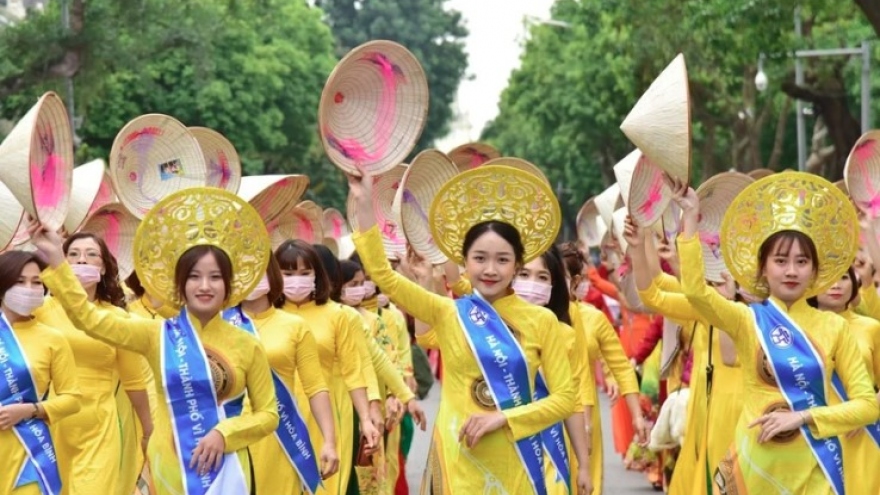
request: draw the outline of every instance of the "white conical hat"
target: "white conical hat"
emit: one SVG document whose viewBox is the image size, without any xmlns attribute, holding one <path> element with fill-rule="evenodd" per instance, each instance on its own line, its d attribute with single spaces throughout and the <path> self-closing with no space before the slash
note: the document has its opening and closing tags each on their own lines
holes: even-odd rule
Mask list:
<svg viewBox="0 0 880 495">
<path fill-rule="evenodd" d="M 447 258 L 434 242 L 428 217 L 428 212 L 433 199 L 445 182 L 455 177 L 459 169 L 451 159 L 437 150 L 425 150 L 415 157 L 404 176 L 399 190 L 401 223 L 407 240 L 415 250 L 427 258 L 431 263 L 438 264 L 446 262 Z"/>
<path fill-rule="evenodd" d="M 273 249 L 277 248 L 286 241 L 292 239 L 298 239 L 310 244 L 322 243 L 324 238 L 323 227 L 322 209 L 312 201 L 306 200 L 283 212 L 276 222 L 273 222 L 269 231 Z"/>
<path fill-rule="evenodd" d="M 629 192 L 629 198 L 627 205 L 637 225 L 642 227 L 657 224 L 673 195 L 672 191 L 664 179 L 663 171 L 658 167 L 646 156 L 642 154 L 639 158 L 632 176 Z"/>
<path fill-rule="evenodd" d="M 331 238 L 337 240 L 351 232 L 347 221 L 341 212 L 334 208 L 325 208 L 322 213 L 322 221 L 324 234 L 325 238 Z"/>
<path fill-rule="evenodd" d="M 266 176 L 251 176 L 243 177 L 237 194 L 256 209 L 268 228 L 283 212 L 296 206 L 309 186 L 309 177 L 302 175 L 270 175 Z"/>
<path fill-rule="evenodd" d="M 604 191 L 595 197 L 594 201 L 599 212 L 600 216 L 606 227 L 609 231 L 611 229 L 613 213 L 616 209 L 623 205 L 620 196 L 620 186 L 616 183 L 613 184 Z"/>
<path fill-rule="evenodd" d="M 637 149 L 631 152 L 614 166 L 613 169 L 624 205 L 628 206 L 632 179 L 637 164 L 641 156 L 641 152 Z"/>
<path fill-rule="evenodd" d="M 400 220 L 399 207 L 395 210 L 395 197 L 400 189 L 400 185 L 404 174 L 408 170 L 408 165 L 401 164 L 380 175 L 372 177 L 373 182 L 372 203 L 377 225 L 381 233 L 386 255 L 395 258 L 397 253 L 406 252 L 406 241 Z M 353 230 L 358 231 L 356 205 L 353 201 L 349 200 L 347 204 L 347 216 Z"/>
<path fill-rule="evenodd" d="M 755 180 L 745 174 L 737 172 L 723 172 L 712 177 L 705 181 L 696 191 L 699 201 L 699 215 L 698 230 L 702 248 L 706 279 L 713 282 L 723 282 L 721 273 L 727 271 L 722 252 L 720 237 L 721 225 L 726 212 L 738 194 Z"/>
<path fill-rule="evenodd" d="M 622 252 L 626 254 L 628 244 L 624 236 L 625 222 L 626 218 L 629 214 L 628 210 L 624 207 L 614 210 L 612 224 L 612 231 L 615 239 L 619 245 Z"/>
<path fill-rule="evenodd" d="M 187 188 L 206 186 L 207 170 L 203 152 L 193 135 L 184 125 L 172 117 L 160 114 L 146 114 L 131 120 L 118 132 L 111 149 L 108 165 L 114 188 L 119 200 L 137 218 L 142 219 L 155 204 L 168 195 Z"/>
<path fill-rule="evenodd" d="M 0 181 L 0 211 L 3 211 L 0 215 L 0 251 L 4 250 L 12 241 L 22 221 L 24 209 L 8 188 Z"/>
<path fill-rule="evenodd" d="M 61 227 L 67 215 L 72 179 L 73 159 L 73 139 L 66 109 L 62 100 L 55 93 L 49 92 L 43 95 L 15 126 L 0 146 L 0 179 L 29 214 L 38 219 L 47 229 L 56 230 Z"/>
<path fill-rule="evenodd" d="M 82 226 L 81 231 L 91 233 L 103 239 L 109 250 L 117 260 L 120 279 L 124 280 L 134 271 L 134 262 L 133 243 L 140 221 L 123 206 L 119 203 L 113 203 L 102 206 L 91 213 Z"/>
<path fill-rule="evenodd" d="M 354 253 L 356 249 L 350 233 L 341 238 L 337 241 L 338 247 L 338 251 L 337 255 L 339 259 L 347 259 Z"/>
<path fill-rule="evenodd" d="M 227 138 L 213 129 L 202 127 L 188 127 L 190 131 L 198 142 L 203 152 L 207 168 L 207 178 L 206 185 L 228 190 L 233 193 L 237 193 L 242 178 L 241 161 L 235 148 Z"/>
<path fill-rule="evenodd" d="M 602 238 L 607 230 L 607 227 L 601 219 L 598 209 L 595 202 L 595 198 L 591 198 L 582 206 L 577 215 L 576 220 L 577 237 L 589 247 L 596 247 L 600 245 Z"/>
<path fill-rule="evenodd" d="M 114 202 L 115 196 L 109 176 L 106 172 L 106 165 L 103 159 L 97 159 L 74 168 L 73 173 L 73 184 L 67 217 L 64 222 L 64 227 L 69 234 L 75 233 L 90 214 L 102 206 Z"/>
<path fill-rule="evenodd" d="M 689 180 L 691 153 L 690 101 L 687 72 L 684 56 L 680 53 L 654 81 L 632 109 L 620 127 L 629 139 L 659 167 L 674 177 Z"/>
</svg>

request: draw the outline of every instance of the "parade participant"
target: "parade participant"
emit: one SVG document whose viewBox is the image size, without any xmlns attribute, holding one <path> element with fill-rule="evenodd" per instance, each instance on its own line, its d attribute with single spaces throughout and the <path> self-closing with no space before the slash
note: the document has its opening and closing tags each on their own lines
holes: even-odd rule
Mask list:
<svg viewBox="0 0 880 495">
<path fill-rule="evenodd" d="M 585 282 L 580 280 L 585 268 L 582 255 L 576 246 L 566 243 L 563 247 L 563 255 L 575 302 L 571 306 L 579 317 L 587 345 L 589 362 L 594 370 L 601 359 L 607 366 L 633 420 L 633 428 L 643 438 L 647 437 L 648 427 L 643 417 L 639 403 L 639 388 L 634 369 L 629 363 L 621 345 L 620 340 L 604 311 L 583 302 L 577 291 Z M 603 450 L 601 414 L 594 410 L 588 430 L 591 430 L 591 449 L 590 468 L 594 493 L 603 493 Z M 595 386 L 590 391 L 593 395 L 592 400 L 598 407 L 598 394 Z M 581 386 L 582 393 L 586 388 L 583 382 Z"/>
<path fill-rule="evenodd" d="M 57 438 L 55 443 L 62 479 L 66 480 L 64 495 L 87 495 L 98 492 L 116 493 L 122 478 L 132 481 L 129 492 L 134 489 L 133 483 L 142 466 L 122 466 L 123 441 L 116 395 L 120 384 L 128 397 L 118 399 L 129 401 L 143 428 L 143 438 L 130 440 L 135 448 L 145 449 L 153 430 L 153 424 L 146 387 L 150 381 L 150 370 L 144 358 L 129 350 L 119 349 L 82 332 L 57 295 L 53 291 L 51 296 L 34 314 L 41 323 L 61 331 L 69 342 L 76 362 L 78 383 L 82 394 L 80 411 L 50 425 Z M 74 284 L 84 291 L 97 312 L 111 314 L 119 318 L 127 318 L 124 294 L 119 284 L 117 262 L 102 239 L 90 233 L 77 233 L 63 240 L 63 254 L 75 275 Z M 131 435 L 136 431 L 131 428 L 124 430 Z"/>
<path fill-rule="evenodd" d="M 733 449 L 712 475 L 719 492 L 746 494 L 780 492 L 843 495 L 844 469 L 838 436 L 878 420 L 878 408 L 867 372 L 846 321 L 840 316 L 810 308 L 805 299 L 828 289 L 851 265 L 856 249 L 858 226 L 854 209 L 842 192 L 827 181 L 807 173 L 787 172 L 760 179 L 741 192 L 727 210 L 720 236 L 725 263 L 736 281 L 750 293 L 765 299 L 748 307 L 726 299 L 705 284 L 701 246 L 696 234 L 700 200 L 682 179 L 668 179 L 683 214 L 683 230 L 678 239 L 683 291 L 693 306 L 710 324 L 723 329 L 735 342 L 749 396 L 737 424 Z M 848 401 L 828 406 L 832 371 L 837 372 L 850 396 Z"/>
<path fill-rule="evenodd" d="M 371 205 L 371 181 L 349 176 L 350 198 L 357 206 L 359 231 L 352 236 L 368 274 L 391 300 L 425 323 L 434 332 L 445 361 L 444 385 L 424 485 L 435 494 L 463 493 L 496 490 L 519 494 L 546 492 L 540 453 L 542 449 L 538 433 L 572 415 L 576 398 L 564 343 L 546 330 L 558 324 L 552 312 L 516 298 L 510 287 L 518 268 L 551 246 L 559 225 L 559 206 L 547 184 L 531 174 L 504 166 L 485 166 L 459 175 L 443 186 L 431 209 L 430 222 L 435 241 L 449 258 L 464 263 L 469 280 L 473 280 L 475 295 L 455 301 L 432 293 L 393 271 L 387 259 Z M 550 392 L 546 398 L 534 401 L 531 396 L 538 367 L 542 370 Z M 513 201 L 502 193 L 509 186 L 524 195 Z M 534 228 L 540 218 L 541 228 Z"/>
<path fill-rule="evenodd" d="M 282 309 L 307 321 L 317 344 L 321 370 L 329 387 L 336 435 L 336 451 L 339 457 L 339 470 L 337 475 L 325 480 L 317 494 L 345 494 L 349 484 L 353 463 L 355 436 L 353 415 L 358 415 L 360 434 L 370 450 L 376 448 L 379 442 L 379 432 L 371 421 L 366 379 L 363 373 L 364 361 L 359 345 L 363 340 L 363 324 L 357 316 L 353 321 L 330 297 L 333 287 L 324 264 L 316 251 L 311 245 L 299 240 L 287 240 L 274 251 L 284 279 L 284 300 L 281 304 Z M 309 435 L 316 450 L 320 451 L 324 446 L 316 420 L 311 415 L 308 419 Z M 305 394 L 297 384 L 298 403 L 302 409 L 308 405 Z"/>
<path fill-rule="evenodd" d="M 65 480 L 61 478 L 54 445 L 57 436 L 68 432 L 50 433 L 47 423 L 53 424 L 77 412 L 81 406 L 81 395 L 77 384 L 74 358 L 69 344 L 62 333 L 39 322 L 32 314 L 44 301 L 44 291 L 39 272 L 46 266 L 35 254 L 19 251 L 0 253 L 0 377 L 0 439 L 3 461 L 0 465 L 0 495 L 57 495 L 62 493 Z M 47 399 L 50 383 L 55 394 Z"/>
<path fill-rule="evenodd" d="M 126 287 L 130 290 L 134 297 L 127 303 L 127 310 L 132 313 L 144 318 L 151 319 L 165 319 L 174 317 L 179 312 L 173 306 L 163 302 L 160 298 L 147 294 L 135 270 L 125 280 Z"/>
<path fill-rule="evenodd" d="M 184 305 L 179 315 L 166 321 L 139 319 L 102 310 L 90 302 L 65 257 L 58 235 L 35 222 L 28 227 L 33 243 L 51 265 L 42 273 L 43 281 L 74 324 L 94 338 L 145 355 L 156 378 L 157 395 L 165 407 L 157 408 L 156 433 L 149 439 L 148 456 L 157 493 L 165 495 L 218 493 L 234 495 L 249 493 L 250 463 L 247 447 L 276 430 L 278 417 L 270 371 L 263 348 L 256 339 L 222 320 L 221 308 L 239 303 L 259 281 L 268 260 L 268 236 L 256 211 L 236 196 L 216 188 L 190 188 L 173 193 L 156 204 L 143 220 L 134 242 L 135 266 L 147 291 L 166 301 Z M 225 406 L 246 392 L 252 410 L 239 415 Z"/>
<path fill-rule="evenodd" d="M 825 292 L 809 299 L 809 303 L 812 307 L 842 315 L 849 323 L 849 328 L 856 340 L 861 355 L 876 390 L 877 378 L 880 374 L 880 323 L 876 320 L 856 314 L 852 308 L 858 296 L 858 281 L 854 269 L 850 268 L 841 278 Z M 871 466 L 880 464 L 880 423 L 875 423 L 843 435 L 840 439 L 843 446 L 845 486 L 848 493 L 880 493 L 880 472 L 873 469 L 859 469 L 858 466 Z M 842 386 L 839 375 L 831 378 L 835 393 L 840 400 L 845 401 L 848 394 Z"/>
<path fill-rule="evenodd" d="M 260 282 L 241 304 L 240 308 L 231 308 L 223 312 L 227 321 L 258 336 L 265 349 L 272 371 L 280 419 L 279 426 L 274 435 L 261 439 L 250 448 L 254 463 L 254 479 L 261 492 L 281 495 L 301 493 L 303 485 L 311 493 L 315 493 L 321 481 L 335 475 L 339 466 L 339 458 L 336 451 L 336 437 L 332 415 L 332 408 L 327 386 L 321 371 L 316 342 L 307 324 L 302 318 L 275 308 L 271 302 L 283 300 L 284 283 L 279 264 L 271 254 L 266 273 Z M 307 429 L 305 417 L 312 417 L 319 427 L 324 441 L 320 452 L 315 451 Z M 309 409 L 300 409 L 293 394 L 296 382 L 300 382 L 309 403 Z M 279 465 L 278 459 L 285 461 Z"/>
</svg>

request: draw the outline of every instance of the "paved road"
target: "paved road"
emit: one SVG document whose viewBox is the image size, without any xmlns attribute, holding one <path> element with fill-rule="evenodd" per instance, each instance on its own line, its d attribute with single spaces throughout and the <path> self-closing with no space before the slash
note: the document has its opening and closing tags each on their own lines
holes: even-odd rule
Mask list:
<svg viewBox="0 0 880 495">
<path fill-rule="evenodd" d="M 650 486 L 643 474 L 625 471 L 619 456 L 613 450 L 610 426 L 611 422 L 608 402 L 603 395 L 601 408 L 604 440 L 605 478 L 605 494 L 614 495 L 649 494 L 657 493 Z M 436 384 L 422 404 L 429 418 L 429 426 L 426 432 L 416 430 L 413 444 L 407 464 L 406 473 L 410 488 L 410 493 L 417 495 L 426 460 L 430 441 L 430 434 L 439 403 L 440 391 L 440 385 Z"/>
</svg>

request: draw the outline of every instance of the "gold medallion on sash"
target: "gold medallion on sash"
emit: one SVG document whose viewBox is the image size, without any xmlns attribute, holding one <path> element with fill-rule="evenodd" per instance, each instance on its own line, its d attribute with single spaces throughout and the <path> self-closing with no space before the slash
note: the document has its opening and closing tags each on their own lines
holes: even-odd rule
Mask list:
<svg viewBox="0 0 880 495">
<path fill-rule="evenodd" d="M 210 368 L 213 384 L 217 395 L 217 399 L 220 403 L 229 398 L 234 387 L 235 381 L 235 376 L 233 367 L 224 356 L 209 348 L 205 347 L 205 351 Z"/>
<path fill-rule="evenodd" d="M 472 383 L 471 390 L 471 395 L 474 401 L 482 408 L 493 411 L 496 410 L 496 406 L 487 384 L 484 378 L 479 378 Z"/>
</svg>

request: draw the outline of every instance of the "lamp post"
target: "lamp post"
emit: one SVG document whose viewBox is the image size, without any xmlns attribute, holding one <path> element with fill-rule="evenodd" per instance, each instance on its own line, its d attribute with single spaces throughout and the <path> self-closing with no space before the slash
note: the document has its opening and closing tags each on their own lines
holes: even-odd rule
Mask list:
<svg viewBox="0 0 880 495">
<path fill-rule="evenodd" d="M 842 56 L 850 57 L 860 55 L 862 63 L 861 78 L 861 127 L 863 133 L 868 131 L 871 126 L 870 106 L 871 102 L 870 73 L 871 64 L 870 59 L 871 54 L 869 41 L 863 41 L 858 48 L 817 49 L 813 50 L 798 50 L 794 52 L 795 64 L 795 81 L 798 86 L 804 85 L 804 72 L 802 59 L 823 57 Z M 807 150 L 806 149 L 805 110 L 803 102 L 797 98 L 796 103 L 796 117 L 798 160 L 798 171 L 805 171 Z M 758 72 L 755 78 L 756 88 L 760 91 L 766 90 L 768 83 L 767 77 L 763 70 L 764 53 L 759 56 Z M 795 30 L 799 39 L 802 35 L 802 29 L 800 15 L 800 7 L 795 9 L 794 19 Z"/>
</svg>

